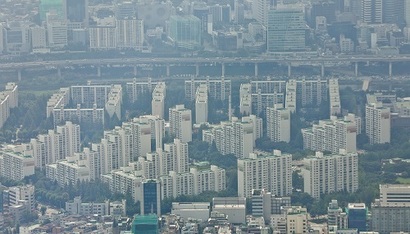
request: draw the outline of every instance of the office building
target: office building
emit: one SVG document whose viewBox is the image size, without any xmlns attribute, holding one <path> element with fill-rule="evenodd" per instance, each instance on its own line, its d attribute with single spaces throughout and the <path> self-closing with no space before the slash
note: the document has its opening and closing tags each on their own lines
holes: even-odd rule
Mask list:
<svg viewBox="0 0 410 234">
<path fill-rule="evenodd" d="M 305 39 L 306 29 L 306 22 L 305 22 L 303 10 L 295 8 L 296 9 L 288 8 L 288 9 L 285 8 L 281 9 L 273 9 L 269 10 L 268 14 L 267 33 L 267 51 L 270 52 L 293 51 L 302 51 L 306 49 Z"/>
<path fill-rule="evenodd" d="M 186 220 L 191 219 L 201 220 L 204 221 L 208 220 L 208 219 L 210 215 L 210 203 L 204 202 L 173 202 L 172 205 L 171 214 L 177 215 Z"/>
<path fill-rule="evenodd" d="M 291 121 L 291 113 L 289 109 L 283 108 L 283 104 L 277 104 L 272 108 L 273 107 L 268 107 L 266 111 L 267 131 L 267 136 L 274 142 L 285 142 L 289 143 L 290 139 L 291 125 L 290 127 Z"/>
<path fill-rule="evenodd" d="M 381 24 L 383 20 L 383 1 L 381 0 L 362 0 L 361 3 L 361 18 L 362 22 L 370 24 Z"/>
<path fill-rule="evenodd" d="M 89 22 L 88 1 L 89 0 L 62 0 L 63 4 L 63 11 L 64 19 L 68 22 L 81 25 L 81 27 L 88 27 Z"/>
<path fill-rule="evenodd" d="M 92 50 L 105 50 L 116 49 L 117 47 L 117 36 L 116 23 L 115 18 L 111 17 L 107 17 L 107 18 L 98 19 L 96 23 L 96 25 L 92 25 L 89 29 L 89 39 L 90 43 L 89 48 Z"/>
<path fill-rule="evenodd" d="M 27 176 L 34 175 L 35 160 L 31 154 L 30 150 L 29 150 L 27 145 L 24 145 L 20 147 L 6 147 L 0 151 L 0 176 L 11 180 L 18 181 L 23 180 Z"/>
<path fill-rule="evenodd" d="M 158 234 L 159 232 L 159 227 L 158 216 L 154 214 L 150 214 L 148 215 L 136 215 L 133 220 L 131 226 L 131 232 L 134 234 Z"/>
<path fill-rule="evenodd" d="M 212 201 L 212 212 L 217 212 L 221 214 L 225 214 L 228 218 L 227 222 L 234 224 L 241 224 L 245 223 L 246 215 L 245 216 L 246 208 L 246 198 L 242 197 L 214 197 Z"/>
<path fill-rule="evenodd" d="M 337 200 L 331 200 L 331 202 L 330 202 L 327 210 L 328 220 L 328 228 L 335 227 L 337 227 L 337 229 L 347 229 L 348 227 L 348 223 L 347 214 L 339 207 L 338 202 Z"/>
<path fill-rule="evenodd" d="M 348 215 L 348 228 L 350 229 L 354 228 L 361 232 L 369 230 L 368 229 L 367 225 L 368 219 L 368 210 L 365 204 L 363 203 L 349 203 L 347 209 L 346 207 L 346 212 Z"/>
<path fill-rule="evenodd" d="M 103 202 L 82 202 L 81 197 L 74 197 L 73 201 L 69 201 L 65 203 L 65 209 L 69 214 L 76 215 L 81 215 L 85 216 L 90 215 L 102 215 L 100 216 L 111 215 L 117 217 L 126 215 L 126 200 L 124 199 L 119 202 L 114 202 L 107 200 Z"/>
<path fill-rule="evenodd" d="M 379 103 L 370 103 L 366 105 L 365 119 L 366 123 L 366 134 L 369 138 L 370 144 L 379 144 L 390 143 L 391 133 L 391 129 L 390 108 L 383 107 L 382 103 L 378 102 Z"/>
<path fill-rule="evenodd" d="M 319 124 L 313 124 L 312 128 L 301 129 L 302 132 L 304 149 L 308 149 L 316 151 L 329 151 L 333 153 L 338 153 L 341 148 L 347 152 L 356 152 L 356 137 L 361 131 L 361 120 L 353 114 L 349 114 L 342 119 L 339 119 L 335 116 L 331 116 L 331 120 L 319 120 Z"/>
<path fill-rule="evenodd" d="M 283 154 L 278 150 L 274 150 L 274 153 L 251 153 L 248 158 L 238 159 L 238 196 L 243 197 L 252 197 L 252 189 L 266 189 L 274 195 L 281 196 L 285 196 L 291 194 L 292 188 L 292 171 L 291 167 L 292 155 L 288 154 Z"/>
<path fill-rule="evenodd" d="M 184 105 L 176 105 L 176 106 L 169 109 L 170 134 L 174 135 L 175 137 L 185 143 L 192 141 L 192 121 L 191 110 L 185 108 Z"/>
<path fill-rule="evenodd" d="M 59 17 L 61 16 L 54 14 L 56 13 L 47 13 L 46 16 L 47 36 L 48 46 L 52 48 L 58 48 L 60 49 L 68 45 L 68 34 L 67 30 L 68 30 L 67 22 Z"/>
<path fill-rule="evenodd" d="M 152 114 L 153 116 L 157 116 L 162 119 L 164 118 L 164 109 L 166 93 L 166 86 L 165 82 L 158 82 L 155 87 L 152 93 L 152 103 L 151 101 L 152 109 Z"/>
<path fill-rule="evenodd" d="M 46 21 L 46 14 L 49 13 L 53 13 L 59 15 L 61 18 L 62 20 L 63 10 L 63 5 L 62 1 L 48 0 L 44 0 L 40 2 L 39 7 L 39 14 L 40 20 L 41 22 Z"/>
<path fill-rule="evenodd" d="M 116 23 L 117 47 L 119 49 L 133 49 L 138 51 L 142 50 L 144 39 L 144 25 L 142 20 L 139 20 L 134 17 L 129 18 L 117 19 Z"/>
<path fill-rule="evenodd" d="M 269 0 L 253 0 L 252 3 L 252 14 L 254 19 L 264 26 L 267 27 L 268 19 L 268 13 L 271 8 L 271 1 Z"/>
<path fill-rule="evenodd" d="M 208 92 L 207 87 L 204 83 L 197 88 L 195 102 L 195 123 L 199 124 L 208 122 Z"/>
<path fill-rule="evenodd" d="M 410 28 L 410 0 L 404 0 L 404 19 L 407 27 Z"/>
<path fill-rule="evenodd" d="M 410 232 L 410 226 L 408 221 L 410 218 L 410 186 L 405 184 L 379 184 L 380 191 L 380 195 L 378 199 L 377 198 L 373 204 L 372 202 L 371 217 L 371 224 L 372 230 L 379 232 L 380 234 L 384 234 L 398 232 Z"/>
<path fill-rule="evenodd" d="M 286 209 L 286 227 L 287 233 L 308 233 L 308 228 L 309 230 L 308 223 L 308 213 L 306 208 L 303 208 L 299 206 L 293 206 L 291 207 Z"/>
<path fill-rule="evenodd" d="M 168 34 L 178 48 L 191 50 L 199 48 L 201 45 L 201 20 L 196 17 L 192 15 L 187 15 L 183 16 L 179 15 L 172 15 L 169 20 L 169 30 Z"/>
<path fill-rule="evenodd" d="M 159 216 L 161 215 L 161 198 L 160 185 L 159 181 L 153 180 L 147 180 L 149 181 L 144 181 L 142 184 L 142 194 L 140 202 L 140 213 L 141 215 L 150 214 L 155 214 Z"/>
<path fill-rule="evenodd" d="M 304 181 L 304 192 L 308 193 L 314 198 L 318 199 L 322 196 L 320 195 L 343 191 L 350 193 L 357 191 L 358 187 L 358 155 L 355 153 L 348 153 L 341 151 L 339 154 L 325 155 L 321 152 L 316 152 L 315 156 L 310 156 L 304 160 L 304 166 L 302 170 L 302 173 Z"/>
<path fill-rule="evenodd" d="M 390 24 L 392 24 L 403 25 L 405 12 L 404 10 L 405 0 L 398 0 L 394 1 L 382 1 L 382 9 L 383 23 Z"/>
<path fill-rule="evenodd" d="M 269 192 L 265 189 L 254 189 L 252 192 L 251 202 L 252 204 L 252 216 L 259 217 L 264 217 L 265 222 L 269 222 L 270 218 L 272 214 L 281 214 L 284 207 L 291 207 L 291 201 L 290 197 L 278 197 Z"/>
<path fill-rule="evenodd" d="M 47 32 L 46 28 L 39 26 L 33 26 L 35 27 L 30 27 L 31 35 L 31 46 L 33 50 L 47 47 Z"/>
<path fill-rule="evenodd" d="M 29 53 L 31 48 L 30 47 L 30 29 L 29 25 L 25 22 L 17 21 L 12 21 L 7 24 L 3 31 L 4 35 L 3 37 L 4 39 L 5 52 L 15 55 L 19 55 L 23 53 Z"/>
<path fill-rule="evenodd" d="M 224 77 L 221 77 L 221 79 L 197 79 L 185 80 L 185 98 L 189 100 L 195 100 L 196 95 L 196 91 L 200 85 L 206 85 L 209 97 L 215 100 L 219 100 L 224 101 L 228 99 L 228 98 L 231 94 L 231 80 L 224 79 Z"/>
</svg>

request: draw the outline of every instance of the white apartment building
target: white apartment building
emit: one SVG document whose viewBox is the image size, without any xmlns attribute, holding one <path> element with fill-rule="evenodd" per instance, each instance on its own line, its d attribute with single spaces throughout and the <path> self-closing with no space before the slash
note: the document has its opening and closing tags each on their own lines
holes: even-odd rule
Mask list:
<svg viewBox="0 0 410 234">
<path fill-rule="evenodd" d="M 13 83 L 9 82 L 11 83 L 7 83 L 5 87 L 5 91 L 0 92 L 0 129 L 1 129 L 8 118 L 10 114 L 10 109 L 14 108 L 18 106 L 18 88 L 17 84 Z"/>
<path fill-rule="evenodd" d="M 111 119 L 115 114 L 119 120 L 120 118 L 121 120 L 121 113 L 122 95 L 122 89 L 121 85 L 113 85 L 108 96 L 108 98 L 105 104 L 105 109 L 110 117 Z"/>
<path fill-rule="evenodd" d="M 336 116 L 341 114 L 341 105 L 340 100 L 339 87 L 338 80 L 336 79 L 330 79 L 329 82 L 329 91 L 330 109 L 330 116 Z"/>
<path fill-rule="evenodd" d="M 55 178 L 49 178 L 56 181 L 59 185 L 63 187 L 69 185 L 76 185 L 78 181 L 85 182 L 90 180 L 90 169 L 87 164 L 87 160 L 82 160 L 77 157 L 73 156 L 74 157 L 67 157 L 66 159 L 58 161 L 56 164 Z M 53 173 L 49 173 L 50 175 Z M 49 169 L 52 170 L 54 169 Z"/>
<path fill-rule="evenodd" d="M 114 170 L 107 174 L 101 176 L 102 181 L 109 184 L 110 190 L 114 192 L 118 192 L 122 194 L 127 194 L 127 192 L 131 192 L 132 198 L 133 196 L 134 201 L 140 201 L 142 194 L 142 184 L 146 179 L 142 176 L 138 175 L 132 167 L 122 167 L 119 169 Z"/>
<path fill-rule="evenodd" d="M 23 180 L 27 176 L 34 175 L 35 160 L 31 154 L 30 150 L 24 149 L 20 149 L 16 150 L 16 149 L 5 148 L 0 151 L 0 176 L 9 179 L 17 181 Z"/>
<path fill-rule="evenodd" d="M 74 105 L 81 104 L 85 108 L 92 108 L 96 104 L 98 108 L 103 108 L 109 98 L 109 95 L 112 88 L 118 88 L 118 86 L 114 85 L 78 85 L 74 86 L 68 87 L 69 91 L 69 95 L 68 99 L 70 99 Z"/>
<path fill-rule="evenodd" d="M 231 94 L 231 80 L 227 80 L 222 77 L 220 78 L 222 79 L 201 79 L 195 80 L 197 79 L 186 80 L 185 83 L 185 98 L 189 100 L 195 100 L 196 95 L 196 91 L 200 85 L 205 85 L 207 86 L 207 90 L 210 98 L 217 100 L 221 100 L 223 101 L 228 99 L 228 98 Z"/>
<path fill-rule="evenodd" d="M 239 158 L 244 158 L 248 156 L 253 150 L 255 143 L 256 139 L 261 137 L 262 132 L 262 120 L 254 115 L 250 115 L 252 116 L 243 117 L 241 121 L 237 118 L 232 118 L 232 122 L 222 122 L 218 125 L 211 128 L 212 129 L 203 130 L 203 141 L 207 142 L 210 144 L 215 143 L 218 150 L 221 154 L 233 154 Z"/>
<path fill-rule="evenodd" d="M 340 149 L 346 150 L 348 152 L 356 152 L 356 137 L 361 131 L 361 119 L 352 114 L 349 114 L 342 119 L 338 119 L 332 115 L 330 120 L 319 120 L 319 123 L 312 126 L 312 128 L 302 129 L 302 133 L 303 139 L 304 149 L 308 149 L 316 151 L 329 151 L 334 153 L 338 153 Z"/>
<path fill-rule="evenodd" d="M 189 163 L 188 152 L 188 144 L 183 142 L 179 139 L 174 139 L 174 143 L 169 143 L 164 145 L 164 151 L 169 153 L 170 158 L 168 159 L 164 158 L 165 154 L 161 155 L 163 159 L 161 161 L 163 165 L 163 169 L 164 167 L 168 168 L 164 171 L 166 172 L 171 171 L 176 171 L 174 172 L 181 173 L 188 172 L 189 168 L 188 167 Z"/>
<path fill-rule="evenodd" d="M 267 136 L 274 142 L 285 142 L 289 143 L 290 142 L 291 116 L 291 112 L 289 109 L 283 108 L 283 105 L 279 104 L 278 104 L 273 107 L 268 107 L 266 111 L 267 129 Z"/>
<path fill-rule="evenodd" d="M 192 121 L 191 110 L 185 108 L 183 104 L 181 105 L 177 105 L 174 107 L 169 109 L 169 115 L 170 133 L 174 135 L 178 139 L 185 143 L 188 142 L 192 141 Z"/>
<path fill-rule="evenodd" d="M 316 155 L 308 158 L 304 160 L 304 168 L 302 169 L 302 173 L 304 180 L 304 192 L 309 194 L 314 198 L 319 199 L 322 194 L 327 194 L 335 192 L 343 191 L 351 193 L 355 192 L 358 188 L 358 157 L 357 153 L 346 153 L 345 151 L 341 150 L 339 154 L 325 155 L 321 152 L 316 152 Z"/>
<path fill-rule="evenodd" d="M 366 105 L 365 121 L 366 123 L 366 133 L 369 138 L 370 144 L 379 144 L 390 143 L 391 133 L 391 127 L 390 108 L 383 107 L 381 102 L 376 103 L 371 103 Z"/>
<path fill-rule="evenodd" d="M 80 126 L 71 122 L 67 121 L 64 125 L 58 126 L 53 130 L 49 130 L 47 134 L 42 134 L 38 135 L 36 139 L 31 139 L 30 143 L 33 151 L 33 156 L 35 160 L 35 166 L 41 168 L 48 164 L 54 163 L 59 160 L 65 159 L 67 157 L 73 156 L 74 153 L 80 152 Z"/>
<path fill-rule="evenodd" d="M 157 116 L 162 119 L 164 118 L 164 111 L 166 92 L 166 86 L 165 82 L 158 82 L 154 89 L 152 93 L 152 114 L 153 116 Z"/>
<path fill-rule="evenodd" d="M 133 121 L 134 122 L 148 123 L 151 127 L 151 139 L 155 140 L 155 148 L 162 148 L 162 140 L 165 135 L 165 120 L 157 116 L 149 115 L 143 115 L 138 118 L 134 118 Z"/>
<path fill-rule="evenodd" d="M 152 78 L 148 78 L 147 82 L 137 82 L 137 79 L 134 78 L 132 82 L 127 82 L 126 85 L 126 92 L 131 102 L 134 102 L 138 100 L 138 98 L 141 98 L 141 95 L 145 95 L 146 94 L 151 95 L 151 93 L 155 87 L 158 83 L 159 82 L 152 82 Z"/>
<path fill-rule="evenodd" d="M 289 80 L 286 84 L 286 89 L 285 104 L 285 108 L 291 110 L 289 111 L 293 113 L 296 111 L 297 103 L 297 84 L 296 80 Z"/>
<path fill-rule="evenodd" d="M 205 84 L 201 84 L 197 89 L 196 93 L 195 102 L 195 123 L 199 124 L 208 122 L 208 92 L 207 87 Z"/>
<path fill-rule="evenodd" d="M 251 84 L 241 84 L 240 87 L 239 95 L 240 99 L 240 113 L 243 115 L 250 115 L 252 112 L 252 101 Z"/>
<path fill-rule="evenodd" d="M 194 166 L 190 169 L 190 172 L 178 173 L 174 171 L 170 171 L 168 175 L 164 175 L 159 178 L 161 185 L 161 199 L 168 198 L 174 198 L 181 195 L 197 195 L 203 192 L 208 191 L 214 191 L 218 192 L 226 189 L 226 177 L 225 170 L 214 165 L 212 165 L 205 167 L 202 164 L 200 167 Z"/>
<path fill-rule="evenodd" d="M 267 153 L 263 152 L 259 153 L 250 153 L 248 158 L 238 159 L 238 196 L 243 197 L 252 197 L 252 189 L 266 189 L 276 196 L 285 196 L 291 194 L 292 190 L 292 169 L 291 167 L 292 155 L 288 154 L 283 154 L 278 150 L 275 149 L 273 153 Z"/>
</svg>

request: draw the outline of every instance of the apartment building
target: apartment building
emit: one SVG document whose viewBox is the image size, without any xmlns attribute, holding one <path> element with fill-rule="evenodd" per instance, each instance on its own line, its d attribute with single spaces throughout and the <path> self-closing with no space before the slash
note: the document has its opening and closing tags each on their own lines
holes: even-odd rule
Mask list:
<svg viewBox="0 0 410 234">
<path fill-rule="evenodd" d="M 277 104 L 273 107 L 268 107 L 266 110 L 267 132 L 267 136 L 274 142 L 285 142 L 289 143 L 291 136 L 290 137 L 291 129 L 291 112 L 289 109 L 283 108 L 283 104 Z"/>
<path fill-rule="evenodd" d="M 152 93 L 152 100 L 151 104 L 152 108 L 152 114 L 153 116 L 157 116 L 162 119 L 164 118 L 164 109 L 166 93 L 166 86 L 165 82 L 159 82 L 155 87 Z"/>
<path fill-rule="evenodd" d="M 203 140 L 211 144 L 215 143 L 218 150 L 221 154 L 233 154 L 239 158 L 244 158 L 248 156 L 252 152 L 255 145 L 255 140 L 261 137 L 262 133 L 262 120 L 256 116 L 250 115 L 252 116 L 243 117 L 241 121 L 237 118 L 232 118 L 232 122 L 223 122 L 219 124 L 221 125 L 213 126 L 211 129 L 203 130 Z"/>
<path fill-rule="evenodd" d="M 32 155 L 29 145 L 25 145 L 21 146 L 7 146 L 0 150 L 0 176 L 12 180 L 18 181 L 22 180 L 27 176 L 34 175 L 35 160 Z"/>
<path fill-rule="evenodd" d="M 316 151 L 329 151 L 333 153 L 338 153 L 340 149 L 346 150 L 348 152 L 356 152 L 356 137 L 361 131 L 361 120 L 353 114 L 349 114 L 341 119 L 339 119 L 335 116 L 331 116 L 331 120 L 319 120 L 319 124 L 313 124 L 312 128 L 302 129 L 304 149 L 308 149 Z"/>
<path fill-rule="evenodd" d="M 196 79 L 186 80 L 185 83 L 185 98 L 189 100 L 195 100 L 196 95 L 196 91 L 200 85 L 206 85 L 209 96 L 211 98 L 215 100 L 221 100 L 223 101 L 228 99 L 228 98 L 231 94 L 231 80 L 227 80 L 222 77 L 220 78 L 222 79 Z"/>
<path fill-rule="evenodd" d="M 288 154 L 282 154 L 280 150 L 275 150 L 271 153 L 261 152 L 250 153 L 248 158 L 238 159 L 238 196 L 243 197 L 252 197 L 252 189 L 266 189 L 276 196 L 286 196 L 292 193 L 292 171 L 291 167 L 292 155 Z"/>
<path fill-rule="evenodd" d="M 184 105 L 176 105 L 176 106 L 169 109 L 169 118 L 170 130 L 170 134 L 175 135 L 175 137 L 185 143 L 192 141 L 192 121 L 191 110 L 187 109 L 186 109 Z"/>
<path fill-rule="evenodd" d="M 325 155 L 321 152 L 316 152 L 316 154 L 304 160 L 304 166 L 302 169 L 302 173 L 304 180 L 304 192 L 308 193 L 314 198 L 319 199 L 322 194 L 327 194 L 342 191 L 353 193 L 358 189 L 358 157 L 357 153 L 348 153 L 342 150 L 337 154 Z"/>
<path fill-rule="evenodd" d="M 366 133 L 369 138 L 370 144 L 379 144 L 390 143 L 391 133 L 391 117 L 390 108 L 383 107 L 382 103 L 378 102 L 379 103 L 370 103 L 366 105 L 365 119 L 366 125 Z"/>
<path fill-rule="evenodd" d="M 17 84 L 13 83 L 9 82 L 11 83 L 7 83 L 5 87 L 5 91 L 0 92 L 0 129 L 2 128 L 4 124 L 7 120 L 10 115 L 10 109 L 14 108 L 18 106 L 18 88 Z"/>
<path fill-rule="evenodd" d="M 208 122 L 208 92 L 207 87 L 205 84 L 201 84 L 197 89 L 196 93 L 195 102 L 195 123 L 199 124 Z"/>
</svg>

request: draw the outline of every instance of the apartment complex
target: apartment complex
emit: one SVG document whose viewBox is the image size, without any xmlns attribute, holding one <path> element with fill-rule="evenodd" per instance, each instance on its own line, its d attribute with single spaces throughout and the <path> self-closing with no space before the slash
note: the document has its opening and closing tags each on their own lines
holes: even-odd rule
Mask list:
<svg viewBox="0 0 410 234">
<path fill-rule="evenodd" d="M 46 113 L 48 117 L 53 117 L 54 123 L 55 126 L 66 121 L 77 121 L 82 124 L 89 124 L 91 123 L 104 124 L 105 110 L 111 118 L 115 114 L 120 120 L 121 116 L 122 92 L 122 85 L 113 85 L 109 86 L 99 85 L 86 85 L 84 86 L 74 86 L 66 88 L 62 88 L 51 96 L 47 103 Z"/>
<path fill-rule="evenodd" d="M 304 149 L 308 149 L 316 151 L 329 151 L 333 153 L 338 153 L 340 149 L 346 150 L 348 152 L 356 152 L 356 136 L 361 133 L 361 119 L 353 114 L 349 114 L 342 119 L 338 119 L 336 116 L 331 116 L 331 120 L 319 120 L 319 124 L 313 124 L 312 128 L 302 129 L 302 132 Z"/>
<path fill-rule="evenodd" d="M 274 142 L 285 142 L 289 143 L 291 136 L 291 112 L 289 109 L 283 108 L 283 104 L 277 104 L 273 107 L 268 107 L 266 111 L 267 131 L 267 136 Z"/>
<path fill-rule="evenodd" d="M 390 108 L 383 107 L 382 103 L 378 102 L 376 103 L 368 103 L 366 106 L 365 120 L 366 124 L 366 133 L 369 138 L 370 144 L 379 144 L 390 143 L 391 133 L 391 127 Z"/>
<path fill-rule="evenodd" d="M 170 134 L 175 135 L 176 138 L 181 140 L 183 142 L 188 142 L 192 141 L 192 121 L 191 110 L 187 109 L 186 109 L 184 105 L 177 105 L 174 107 L 169 109 L 169 118 L 170 130 Z"/>
<path fill-rule="evenodd" d="M 292 169 L 291 167 L 292 155 L 288 154 L 283 154 L 278 149 L 271 153 L 261 152 L 250 153 L 248 158 L 238 159 L 238 196 L 243 197 L 252 197 L 252 189 L 266 189 L 276 196 L 286 196 L 292 194 Z"/>
<path fill-rule="evenodd" d="M 5 91 L 0 92 L 0 130 L 10 115 L 10 109 L 17 107 L 18 107 L 18 88 L 17 84 L 13 83 L 7 83 L 5 87 Z"/>
<path fill-rule="evenodd" d="M 358 188 L 358 155 L 355 153 L 347 153 L 341 150 L 339 154 L 324 155 L 322 152 L 316 152 L 315 156 L 311 156 L 304 160 L 304 166 L 302 169 L 302 173 L 304 180 L 304 191 L 313 197 L 319 199 L 322 194 L 327 194 L 340 191 L 343 191 L 351 193 L 355 192 Z"/>
<path fill-rule="evenodd" d="M 203 141 L 207 142 L 211 144 L 215 143 L 218 150 L 221 154 L 233 154 L 239 158 L 245 158 L 252 152 L 255 145 L 255 140 L 262 136 L 262 120 L 254 115 L 244 117 L 240 120 L 237 118 L 232 118 L 232 121 L 228 122 L 221 122 L 220 125 L 215 126 L 211 126 L 211 128 L 203 131 Z"/>
</svg>

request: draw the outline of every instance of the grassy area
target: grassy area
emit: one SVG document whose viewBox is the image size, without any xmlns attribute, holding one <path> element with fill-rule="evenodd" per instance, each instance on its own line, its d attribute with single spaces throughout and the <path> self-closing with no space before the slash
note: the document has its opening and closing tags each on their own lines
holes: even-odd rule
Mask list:
<svg viewBox="0 0 410 234">
<path fill-rule="evenodd" d="M 399 183 L 402 184 L 410 184 L 410 178 L 408 178 L 399 177 L 395 180 Z"/>
</svg>

